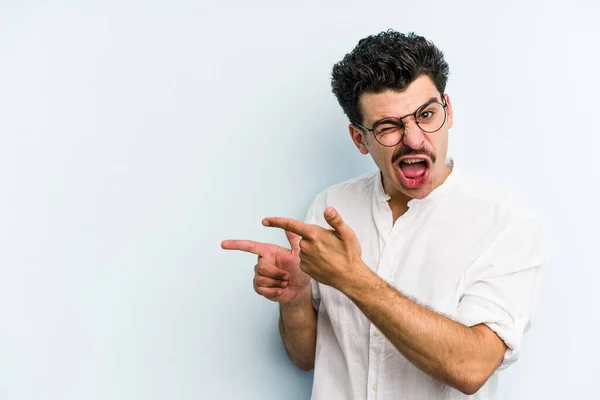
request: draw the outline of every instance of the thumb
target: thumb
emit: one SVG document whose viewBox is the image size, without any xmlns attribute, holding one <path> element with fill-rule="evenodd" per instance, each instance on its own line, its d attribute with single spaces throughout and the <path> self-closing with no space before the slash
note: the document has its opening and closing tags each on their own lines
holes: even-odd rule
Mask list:
<svg viewBox="0 0 600 400">
<path fill-rule="evenodd" d="M 353 232 L 350 227 L 346 224 L 339 213 L 333 207 L 329 207 L 325 210 L 324 215 L 325 219 L 330 226 L 339 233 L 343 237 L 347 237 L 353 234 Z"/>
<path fill-rule="evenodd" d="M 285 234 L 291 246 L 291 250 L 295 253 L 299 253 L 300 249 L 299 245 L 301 237 L 298 235 L 292 232 L 285 230 Z"/>
</svg>

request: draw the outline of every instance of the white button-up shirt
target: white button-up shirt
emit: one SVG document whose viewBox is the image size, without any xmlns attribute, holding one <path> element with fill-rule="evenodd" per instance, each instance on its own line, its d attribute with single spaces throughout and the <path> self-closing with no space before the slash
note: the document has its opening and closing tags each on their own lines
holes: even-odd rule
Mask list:
<svg viewBox="0 0 600 400">
<path fill-rule="evenodd" d="M 306 221 L 330 228 L 323 218 L 323 211 L 332 205 L 357 235 L 362 249 L 362 260 L 379 276 L 401 292 L 415 301 L 467 326 L 485 323 L 509 346 L 499 370 L 505 368 L 516 360 L 519 354 L 523 333 L 528 329 L 539 291 L 544 254 L 540 233 L 540 221 L 519 207 L 506 196 L 483 185 L 466 179 L 455 167 L 447 180 L 424 199 L 410 199 L 408 211 L 394 222 L 379 172 L 367 174 L 328 188 L 318 195 L 307 212 Z M 445 400 L 472 399 L 493 399 L 498 382 L 497 370 L 476 394 L 470 397 L 424 373 L 407 360 L 349 298 L 334 288 L 312 281 L 313 303 L 318 312 L 316 356 L 312 400 L 374 399 Z"/>
</svg>

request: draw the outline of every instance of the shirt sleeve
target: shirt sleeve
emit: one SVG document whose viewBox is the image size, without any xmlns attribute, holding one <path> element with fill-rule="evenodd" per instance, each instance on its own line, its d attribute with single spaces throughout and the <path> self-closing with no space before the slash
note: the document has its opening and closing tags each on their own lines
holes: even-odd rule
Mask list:
<svg viewBox="0 0 600 400">
<path fill-rule="evenodd" d="M 314 224 L 323 225 L 324 217 L 321 215 L 324 210 L 322 203 L 323 194 L 319 194 L 313 201 L 309 207 L 307 212 L 305 218 L 304 222 L 308 224 Z M 311 278 L 310 285 L 311 283 L 312 304 L 315 310 L 318 310 L 320 302 L 321 296 L 318 282 Z"/>
<path fill-rule="evenodd" d="M 491 329 L 504 341 L 508 348 L 499 369 L 505 369 L 517 360 L 521 350 L 522 336 L 529 328 L 539 295 L 545 258 L 539 221 L 533 218 L 527 218 L 513 223 L 504 230 L 487 250 L 474 262 L 465 275 L 465 288 L 458 305 L 457 319 L 466 326 L 472 326 L 483 323 Z"/>
</svg>

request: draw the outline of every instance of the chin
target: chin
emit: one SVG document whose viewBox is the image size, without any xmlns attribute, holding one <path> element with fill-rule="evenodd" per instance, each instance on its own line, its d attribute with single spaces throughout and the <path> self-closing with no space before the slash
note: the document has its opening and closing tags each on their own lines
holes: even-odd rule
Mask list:
<svg viewBox="0 0 600 400">
<path fill-rule="evenodd" d="M 417 188 L 402 188 L 403 193 L 412 199 L 423 199 L 427 197 L 433 190 L 431 186 L 427 182 L 423 187 Z"/>
</svg>

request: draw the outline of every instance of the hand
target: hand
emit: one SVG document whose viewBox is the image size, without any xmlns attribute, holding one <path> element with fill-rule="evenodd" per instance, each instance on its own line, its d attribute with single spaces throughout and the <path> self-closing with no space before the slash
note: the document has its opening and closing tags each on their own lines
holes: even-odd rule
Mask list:
<svg viewBox="0 0 600 400">
<path fill-rule="evenodd" d="M 302 237 L 299 247 L 300 269 L 319 282 L 339 289 L 344 283 L 345 279 L 349 277 L 352 273 L 368 267 L 362 262 L 360 244 L 354 232 L 344 221 L 334 208 L 330 207 L 324 211 L 325 220 L 334 230 L 323 228 L 317 225 L 311 225 L 289 218 L 271 217 L 263 220 L 264 226 L 277 227 L 285 230 L 288 234 L 293 233 Z"/>
<path fill-rule="evenodd" d="M 221 243 L 222 248 L 228 250 L 237 250 L 249 252 L 258 255 L 258 262 L 255 267 L 255 274 L 253 282 L 254 288 L 257 293 L 270 300 L 281 303 L 291 302 L 306 290 L 310 290 L 310 277 L 300 269 L 299 246 L 300 236 L 290 232 L 285 232 L 292 250 L 272 244 L 262 243 L 247 240 L 226 240 Z"/>
</svg>

